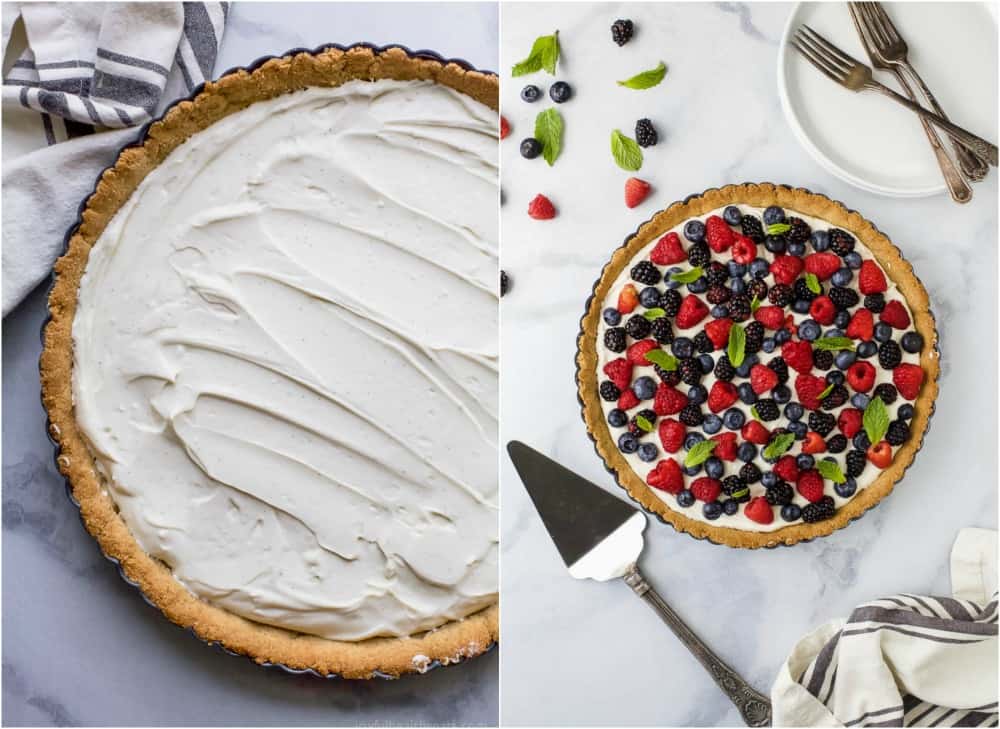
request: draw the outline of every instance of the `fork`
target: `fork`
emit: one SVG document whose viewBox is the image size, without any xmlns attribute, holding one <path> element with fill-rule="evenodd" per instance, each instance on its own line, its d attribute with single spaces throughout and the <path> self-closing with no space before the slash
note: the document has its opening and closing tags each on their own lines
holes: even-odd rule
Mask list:
<svg viewBox="0 0 1000 729">
<path fill-rule="evenodd" d="M 895 69 L 899 69 L 906 72 L 929 103 L 933 111 L 944 119 L 948 118 L 933 95 L 908 59 L 908 47 L 880 2 L 864 2 L 857 5 L 862 6 L 862 12 L 869 17 L 869 25 L 874 31 L 874 37 L 884 61 Z M 955 144 L 955 150 L 959 164 L 962 170 L 972 181 L 977 182 L 984 178 L 988 168 L 985 161 L 978 158 L 966 146 Z"/>
<path fill-rule="evenodd" d="M 904 59 L 907 52 L 903 44 L 901 53 L 899 42 L 886 42 L 886 37 L 882 36 L 865 3 L 848 2 L 849 10 L 856 29 L 873 66 L 877 69 L 892 71 L 901 87 L 912 101 L 917 101 L 914 92 L 900 68 L 899 63 L 900 53 Z M 969 202 L 972 197 L 972 190 L 948 154 L 933 126 L 925 119 L 921 118 L 921 122 L 936 158 L 952 198 L 959 203 Z M 957 151 L 960 145 L 955 145 Z"/>
<path fill-rule="evenodd" d="M 876 91 L 890 98 L 926 119 L 971 149 L 994 167 L 998 166 L 998 150 L 997 146 L 925 109 L 873 79 L 871 68 L 842 51 L 804 24 L 796 32 L 791 44 L 817 69 L 836 83 L 854 92 Z"/>
</svg>

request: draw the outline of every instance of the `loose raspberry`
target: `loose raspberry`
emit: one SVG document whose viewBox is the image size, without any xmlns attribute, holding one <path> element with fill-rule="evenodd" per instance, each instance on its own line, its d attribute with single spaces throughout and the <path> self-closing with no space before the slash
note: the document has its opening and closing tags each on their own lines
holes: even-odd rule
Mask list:
<svg viewBox="0 0 1000 729">
<path fill-rule="evenodd" d="M 639 366 L 643 366 L 653 364 L 646 359 L 646 354 L 652 350 L 658 348 L 657 343 L 652 339 L 645 339 L 630 345 L 626 351 L 626 359 L 634 365 Z"/>
<path fill-rule="evenodd" d="M 784 255 L 776 257 L 770 267 L 770 272 L 773 276 L 776 282 L 787 285 L 792 285 L 803 269 L 804 265 L 802 259 L 796 256 Z"/>
<path fill-rule="evenodd" d="M 874 386 L 876 375 L 876 368 L 871 364 L 864 361 L 857 361 L 849 367 L 846 373 L 846 378 L 849 385 L 857 392 L 866 392 Z"/>
<path fill-rule="evenodd" d="M 663 236 L 657 243 L 650 254 L 650 260 L 654 263 L 660 265 L 669 265 L 682 262 L 687 260 L 687 255 L 684 250 L 679 235 L 673 231 Z"/>
<path fill-rule="evenodd" d="M 680 412 L 687 404 L 687 397 L 673 387 L 662 382 L 658 386 L 654 398 L 654 403 L 653 408 L 657 415 L 672 415 Z"/>
<path fill-rule="evenodd" d="M 736 434 L 732 432 L 726 432 L 715 435 L 710 438 L 718 444 L 712 454 L 724 461 L 730 462 L 735 460 L 737 456 Z"/>
<path fill-rule="evenodd" d="M 528 215 L 532 218 L 538 220 L 545 220 L 554 218 L 556 215 L 556 209 L 550 200 L 543 195 L 539 194 L 529 203 L 528 210 Z"/>
<path fill-rule="evenodd" d="M 911 322 L 910 317 L 902 303 L 897 300 L 888 301 L 880 315 L 880 321 L 884 322 L 897 329 L 903 330 L 909 327 Z"/>
<path fill-rule="evenodd" d="M 759 395 L 764 393 L 772 389 L 779 384 L 779 376 L 773 369 L 765 365 L 757 364 L 751 368 L 750 377 L 751 386 L 754 392 Z"/>
<path fill-rule="evenodd" d="M 747 518 L 757 523 L 765 525 L 773 522 L 774 516 L 773 509 L 764 496 L 756 496 L 745 506 L 744 513 Z"/>
<path fill-rule="evenodd" d="M 914 364 L 904 363 L 897 366 L 893 371 L 893 382 L 901 395 L 906 399 L 911 401 L 916 399 L 919 393 L 924 377 L 924 372 L 920 366 Z"/>
<path fill-rule="evenodd" d="M 782 346 L 781 355 L 790 368 L 801 374 L 806 374 L 810 373 L 813 367 L 813 358 L 811 345 L 805 341 L 788 341 Z"/>
<path fill-rule="evenodd" d="M 606 363 L 602 370 L 620 390 L 624 390 L 628 389 L 631 382 L 631 378 L 633 365 L 624 358 L 617 358 Z"/>
<path fill-rule="evenodd" d="M 619 295 L 617 307 L 618 311 L 623 314 L 631 313 L 639 304 L 638 293 L 636 287 L 630 283 L 625 285 Z"/>
<path fill-rule="evenodd" d="M 883 469 L 889 466 L 892 461 L 892 447 L 885 439 L 878 443 L 872 444 L 867 450 L 867 456 L 869 461 L 879 469 Z"/>
<path fill-rule="evenodd" d="M 863 414 L 861 410 L 853 408 L 847 408 L 842 410 L 838 417 L 837 424 L 839 429 L 847 438 L 851 439 L 861 430 L 863 421 Z"/>
<path fill-rule="evenodd" d="M 686 427 L 677 420 L 672 418 L 663 418 L 658 425 L 658 433 L 660 441 L 665 451 L 669 453 L 675 453 L 682 447 L 686 433 Z"/>
<path fill-rule="evenodd" d="M 500 116 L 500 138 L 504 139 L 509 136 L 510 130 L 510 126 L 508 120 L 504 116 Z"/>
<path fill-rule="evenodd" d="M 825 389 L 827 384 L 824 378 L 818 377 L 808 374 L 799 374 L 795 379 L 794 386 L 800 402 L 806 408 L 812 410 L 816 410 L 820 408 L 821 403 L 819 396 Z"/>
<path fill-rule="evenodd" d="M 768 329 L 775 330 L 781 329 L 784 326 L 785 320 L 784 308 L 776 306 L 762 306 L 754 313 L 754 318 Z"/>
<path fill-rule="evenodd" d="M 647 476 L 646 482 L 651 486 L 660 490 L 673 494 L 679 493 L 684 487 L 683 475 L 679 465 L 673 458 L 668 458 L 660 461 L 657 465 Z"/>
<path fill-rule="evenodd" d="M 859 289 L 861 293 L 865 295 L 884 292 L 887 290 L 887 283 L 884 274 L 875 261 L 871 260 L 865 260 L 862 264 L 858 277 Z"/>
<path fill-rule="evenodd" d="M 757 252 L 756 244 L 749 238 L 745 236 L 736 234 L 732 250 L 732 257 L 735 262 L 746 265 L 750 263 L 756 258 Z"/>
<path fill-rule="evenodd" d="M 688 294 L 682 301 L 681 305 L 675 319 L 676 326 L 680 329 L 687 329 L 696 325 L 709 314 L 709 310 L 705 303 L 697 296 L 693 294 Z"/>
<path fill-rule="evenodd" d="M 827 252 L 808 254 L 804 260 L 804 266 L 806 271 L 815 275 L 820 281 L 829 279 L 835 272 L 841 268 L 842 264 L 840 257 L 835 254 Z"/>
<path fill-rule="evenodd" d="M 811 431 L 806 434 L 801 449 L 802 453 L 811 454 L 819 453 L 826 450 L 826 445 L 822 436 L 815 432 Z"/>
<path fill-rule="evenodd" d="M 735 235 L 732 229 L 717 215 L 712 215 L 705 222 L 706 230 L 705 239 L 709 247 L 717 253 L 722 253 L 729 249 L 733 244 L 735 240 Z"/>
<path fill-rule="evenodd" d="M 707 402 L 709 409 L 714 413 L 720 412 L 730 407 L 738 398 L 737 388 L 731 382 L 716 381 L 710 390 Z"/>
<path fill-rule="evenodd" d="M 618 409 L 626 411 L 638 405 L 641 402 L 631 389 L 623 389 L 617 403 Z"/>
<path fill-rule="evenodd" d="M 820 324 L 825 326 L 832 323 L 836 314 L 836 307 L 830 298 L 825 295 L 819 295 L 811 302 L 809 312 L 811 317 Z"/>
<path fill-rule="evenodd" d="M 715 479 L 707 477 L 702 477 L 694 480 L 691 484 L 690 489 L 696 499 L 706 502 L 711 502 L 716 500 L 721 492 L 721 486 L 719 481 Z"/>
<path fill-rule="evenodd" d="M 859 308 L 853 316 L 846 330 L 846 335 L 851 338 L 866 341 L 871 341 L 873 337 L 874 325 L 873 313 L 868 308 Z"/>
<path fill-rule="evenodd" d="M 797 481 L 800 472 L 796 462 L 796 457 L 789 455 L 781 456 L 773 468 L 774 473 L 786 482 L 793 483 Z"/>
<path fill-rule="evenodd" d="M 759 422 L 755 420 L 748 420 L 741 430 L 741 434 L 744 440 L 760 445 L 766 445 L 770 439 L 770 432 Z"/>
<path fill-rule="evenodd" d="M 798 491 L 808 502 L 815 503 L 824 497 L 824 484 L 823 479 L 819 472 L 814 469 L 810 469 L 801 473 L 797 485 Z"/>
<path fill-rule="evenodd" d="M 650 184 L 638 178 L 632 177 L 627 180 L 625 184 L 625 203 L 628 208 L 634 208 L 640 204 L 647 196 L 651 188 Z"/>
<path fill-rule="evenodd" d="M 729 335 L 733 322 L 731 318 L 721 318 L 709 322 L 705 327 L 705 332 L 713 344 L 716 349 L 725 348 L 728 343 Z"/>
</svg>

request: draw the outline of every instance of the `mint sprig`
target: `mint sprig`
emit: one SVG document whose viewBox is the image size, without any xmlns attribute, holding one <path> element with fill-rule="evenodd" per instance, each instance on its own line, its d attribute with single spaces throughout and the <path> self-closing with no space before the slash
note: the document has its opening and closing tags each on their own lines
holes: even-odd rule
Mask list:
<svg viewBox="0 0 1000 729">
<path fill-rule="evenodd" d="M 816 275 L 807 271 L 804 277 L 807 287 L 812 293 L 817 294 L 822 293 L 822 288 Z"/>
<path fill-rule="evenodd" d="M 718 443 L 713 440 L 705 440 L 697 443 L 687 452 L 684 463 L 686 467 L 690 467 L 699 465 L 705 462 L 712 454 Z"/>
<path fill-rule="evenodd" d="M 750 303 L 751 313 L 756 313 L 761 305 L 761 301 L 755 293 Z"/>
<path fill-rule="evenodd" d="M 758 411 L 756 405 L 752 405 L 750 409 L 750 413 L 753 418 L 758 421 L 762 421 Z"/>
<path fill-rule="evenodd" d="M 664 309 L 657 307 L 649 309 L 643 313 L 644 318 L 650 321 L 653 321 L 666 315 L 666 313 Z"/>
<path fill-rule="evenodd" d="M 703 275 L 704 272 L 702 266 L 695 266 L 687 271 L 671 274 L 670 279 L 676 282 L 685 284 L 694 282 Z"/>
<path fill-rule="evenodd" d="M 817 462 L 815 467 L 822 477 L 838 484 L 845 483 L 846 477 L 836 461 L 821 460 Z"/>
<path fill-rule="evenodd" d="M 767 226 L 766 231 L 767 235 L 774 236 L 782 235 L 791 230 L 791 225 L 787 223 L 775 223 Z"/>
<path fill-rule="evenodd" d="M 850 338 L 844 337 L 824 337 L 814 341 L 812 345 L 815 350 L 825 350 L 832 351 L 847 350 L 854 351 L 855 347 L 854 343 Z"/>
<path fill-rule="evenodd" d="M 640 90 L 650 88 L 659 84 L 665 76 L 666 70 L 665 64 L 661 61 L 654 69 L 647 70 L 637 74 L 628 79 L 617 82 L 619 86 Z"/>
<path fill-rule="evenodd" d="M 639 428 L 645 432 L 651 432 L 653 429 L 653 423 L 648 420 L 648 419 L 641 415 L 636 415 L 636 423 Z"/>
<path fill-rule="evenodd" d="M 889 425 L 889 417 L 888 412 L 882 399 L 878 395 L 871 398 L 863 414 L 863 426 L 871 444 L 877 444 L 882 440 L 887 432 Z"/>
<path fill-rule="evenodd" d="M 795 435 L 792 433 L 785 433 L 774 438 L 764 449 L 763 453 L 764 459 L 776 459 L 785 453 L 791 447 L 795 440 Z"/>
<path fill-rule="evenodd" d="M 615 129 L 612 133 L 611 138 L 611 149 L 613 157 L 617 165 L 622 169 L 628 171 L 637 171 L 641 168 L 643 160 L 643 155 L 639 146 L 636 141 L 622 134 L 619 130 Z"/>
<path fill-rule="evenodd" d="M 831 383 L 818 395 L 817 399 L 822 400 L 826 398 L 832 391 L 836 384 Z"/>
<path fill-rule="evenodd" d="M 542 154 L 547 163 L 552 166 L 560 153 L 564 127 L 563 120 L 559 112 L 554 107 L 541 112 L 536 116 L 534 137 L 542 144 Z"/>
<path fill-rule="evenodd" d="M 673 371 L 677 369 L 677 359 L 669 353 L 661 349 L 653 349 L 645 354 L 646 360 L 666 371 Z"/>
<path fill-rule="evenodd" d="M 736 368 L 743 364 L 745 357 L 746 334 L 743 328 L 735 324 L 730 327 L 727 350 L 727 356 L 732 366 Z"/>
<path fill-rule="evenodd" d="M 556 67 L 560 53 L 558 38 L 558 30 L 551 35 L 538 37 L 533 44 L 529 56 L 512 67 L 512 75 L 516 77 L 536 72 L 545 69 L 550 75 L 555 75 Z"/>
</svg>

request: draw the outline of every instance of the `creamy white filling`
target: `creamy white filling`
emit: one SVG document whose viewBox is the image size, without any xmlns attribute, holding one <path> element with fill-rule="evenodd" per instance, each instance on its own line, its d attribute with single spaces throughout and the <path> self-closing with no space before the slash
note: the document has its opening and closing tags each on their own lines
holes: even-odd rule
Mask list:
<svg viewBox="0 0 1000 729">
<path fill-rule="evenodd" d="M 679 506 L 673 494 L 651 488 L 671 509 L 684 513 L 686 517 L 720 526 L 750 531 L 769 532 L 790 525 L 780 517 L 778 508 L 774 509 L 774 519 L 771 524 L 764 525 L 747 518 L 743 510 L 746 504 L 741 504 L 739 512 L 730 516 L 724 514 L 712 522 L 703 515 L 703 502 L 699 501 L 688 507 Z M 619 293 L 625 284 L 632 283 L 640 290 L 645 287 L 631 280 L 630 271 L 635 262 L 646 260 L 659 238 L 671 231 L 680 235 L 686 249 L 690 244 L 683 235 L 684 222 L 669 230 L 665 230 L 651 243 L 640 251 L 629 265 L 619 274 L 601 308 L 616 308 Z M 631 467 L 643 480 L 661 459 L 671 457 L 683 466 L 684 448 L 675 454 L 664 453 L 655 429 L 640 441 L 655 443 L 660 452 L 658 458 L 648 463 L 641 460 L 636 453 L 621 453 Z M 825 493 L 833 498 L 838 508 L 853 499 L 879 475 L 880 470 L 869 462 L 860 476 L 856 477 L 857 491 L 846 499 L 836 493 L 831 482 L 826 481 Z M 607 362 L 625 355 L 612 352 L 603 346 L 604 334 L 609 327 L 602 318 L 597 333 L 597 376 L 599 380 L 607 379 L 602 370 Z M 829 223 L 787 208 L 786 215 L 802 218 L 814 230 L 827 230 L 833 227 Z M 899 300 L 912 318 L 912 312 L 896 286 L 887 275 L 888 290 L 884 294 L 886 301 Z M 876 367 L 875 386 L 884 382 L 892 383 L 892 372 L 878 366 L 877 356 L 866 360 Z M 840 454 L 822 453 L 813 455 L 816 460 L 833 457 L 846 474 L 846 455 L 854 447 L 849 442 L 848 448 Z M 784 405 L 779 405 L 780 418 L 763 424 L 770 431 L 787 426 L 789 421 L 784 415 Z M 692 338 L 712 317 L 708 316 L 701 324 L 689 330 L 674 329 L 674 335 Z M 731 462 L 724 462 L 724 477 L 738 473 L 744 462 L 737 459 Z M 757 352 L 760 363 L 764 364 L 781 355 L 781 348 L 777 347 L 772 353 Z M 755 463 L 762 473 L 773 468 L 762 457 L 763 448 L 759 447 Z M 633 379 L 648 374 L 658 381 L 652 366 L 634 368 Z M 864 260 L 875 258 L 859 239 L 854 249 Z M 745 205 L 736 205 L 742 212 L 762 217 L 763 209 Z M 757 245 L 757 256 L 773 262 L 775 256 L 762 245 Z M 899 407 L 908 402 L 900 396 L 887 410 L 893 420 Z M 738 400 L 731 407 L 742 410 L 747 421 L 752 418 L 749 406 Z M 759 482 L 749 486 L 751 498 L 765 493 L 766 489 Z M 902 351 L 902 362 L 919 363 L 919 355 Z M 789 367 L 788 387 L 792 390 L 792 399 L 797 400 L 793 384 L 797 373 Z M 702 379 L 702 384 L 709 392 L 716 380 L 713 372 Z M 627 413 L 630 417 L 643 408 L 652 408 L 652 400 L 644 401 Z M 797 324 L 809 318 L 809 314 L 797 314 L 786 306 L 786 314 L 792 314 Z M 613 428 L 605 421 L 615 443 L 625 428 Z M 616 407 L 616 403 L 601 400 L 605 416 Z M 796 492 L 792 502 L 804 507 L 809 502 Z M 797 441 L 787 453 L 794 455 L 801 453 L 801 441 Z M 722 216 L 722 207 L 697 218 L 703 221 L 712 215 Z M 695 476 L 684 476 L 686 486 L 705 474 L 703 470 Z M 728 262 L 730 254 L 713 254 L 713 260 Z M 856 270 L 849 288 L 858 291 L 858 278 Z M 735 432 L 739 443 L 743 440 L 739 433 L 723 427 L 720 433 Z M 686 394 L 689 386 L 680 383 L 676 389 Z M 686 261 L 675 265 L 684 270 L 692 268 Z M 831 412 L 835 416 L 844 408 L 852 407 L 849 400 L 843 407 Z M 775 282 L 770 274 L 764 279 L 770 288 Z M 709 438 L 701 429 L 688 427 L 688 432 L 698 432 Z M 711 310 L 712 304 L 700 293 L 699 297 Z M 813 374 L 822 378 L 826 373 L 815 368 Z M 678 289 L 682 296 L 689 294 L 685 285 Z M 898 342 L 901 332 L 894 330 L 893 338 Z M 722 351 L 716 350 L 712 357 L 717 361 Z M 826 439 L 841 431 L 835 427 Z M 710 412 L 706 403 L 701 406 L 704 413 Z M 807 421 L 809 411 L 807 410 L 801 421 Z M 812 246 L 807 244 L 807 253 L 813 252 Z M 664 273 L 669 266 L 658 266 Z M 767 330 L 765 336 L 772 336 L 774 332 Z M 827 281 L 824 287 L 828 292 L 830 285 Z M 833 325 L 822 327 L 824 332 Z M 629 315 L 624 315 L 622 321 L 626 321 Z M 721 418 L 724 411 L 716 414 Z M 766 301 L 761 305 L 771 305 Z"/>
<path fill-rule="evenodd" d="M 431 82 L 355 81 L 334 89 L 314 88 L 253 104 L 189 138 L 149 174 L 113 219 L 90 253 L 73 328 L 75 413 L 122 516 L 143 549 L 166 564 L 196 596 L 253 620 L 337 640 L 409 635 L 461 618 L 494 602 L 497 594 L 498 230 L 496 113 L 462 94 Z"/>
</svg>

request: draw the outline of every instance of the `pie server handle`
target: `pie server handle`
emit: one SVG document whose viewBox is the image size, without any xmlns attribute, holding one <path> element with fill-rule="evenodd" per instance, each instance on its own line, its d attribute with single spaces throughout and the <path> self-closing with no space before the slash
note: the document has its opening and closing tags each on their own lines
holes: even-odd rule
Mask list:
<svg viewBox="0 0 1000 729">
<path fill-rule="evenodd" d="M 745 723 L 752 727 L 771 726 L 771 704 L 768 698 L 755 690 L 732 669 L 709 649 L 649 584 L 636 565 L 632 565 L 623 578 L 629 587 L 653 609 L 709 673 L 715 682 L 737 708 Z"/>
</svg>

